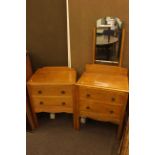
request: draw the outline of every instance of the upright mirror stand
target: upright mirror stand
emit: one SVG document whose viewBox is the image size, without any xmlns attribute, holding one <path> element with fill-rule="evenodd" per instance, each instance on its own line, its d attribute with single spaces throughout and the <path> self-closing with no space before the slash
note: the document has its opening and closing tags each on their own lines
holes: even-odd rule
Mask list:
<svg viewBox="0 0 155 155">
<path fill-rule="evenodd" d="M 118 66 L 122 66 L 123 60 L 123 53 L 125 33 L 125 29 L 121 26 L 118 34 L 118 30 L 116 26 L 116 28 L 111 28 L 112 26 L 114 27 L 116 24 L 114 26 L 109 24 L 106 25 L 104 22 L 104 25 L 102 25 L 99 27 L 96 26 L 93 31 L 93 63 L 96 64 L 106 64 Z M 103 18 L 100 19 L 96 21 L 98 22 L 100 20 L 101 22 L 104 18 L 104 21 L 107 17 Z M 113 19 L 110 17 L 107 18 L 111 18 L 111 20 Z"/>
</svg>

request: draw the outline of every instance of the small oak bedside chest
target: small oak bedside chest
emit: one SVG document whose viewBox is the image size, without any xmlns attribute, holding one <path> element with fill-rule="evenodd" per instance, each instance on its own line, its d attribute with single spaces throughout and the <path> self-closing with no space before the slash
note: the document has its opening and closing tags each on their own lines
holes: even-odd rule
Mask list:
<svg viewBox="0 0 155 155">
<path fill-rule="evenodd" d="M 74 85 L 76 81 L 76 72 L 74 69 L 66 67 L 44 67 L 37 70 L 30 79 L 27 84 L 29 96 L 30 96 L 30 101 L 33 108 L 36 113 L 42 112 L 57 113 L 65 112 L 68 113 L 73 113 L 74 95 Z"/>
<path fill-rule="evenodd" d="M 76 100 L 75 121 L 75 128 L 78 129 L 80 124 L 79 119 L 81 117 L 87 118 L 91 118 L 95 120 L 112 122 L 119 125 L 118 133 L 118 137 L 120 137 L 120 132 L 121 134 L 123 120 L 127 103 L 128 99 L 128 82 L 127 69 L 119 67 L 95 64 L 88 64 L 90 65 L 86 65 L 86 70 L 76 84 Z"/>
</svg>

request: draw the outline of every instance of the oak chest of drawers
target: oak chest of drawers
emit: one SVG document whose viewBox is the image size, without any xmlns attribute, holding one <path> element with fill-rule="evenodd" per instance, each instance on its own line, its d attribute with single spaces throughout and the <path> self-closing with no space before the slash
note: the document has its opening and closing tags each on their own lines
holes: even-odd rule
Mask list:
<svg viewBox="0 0 155 155">
<path fill-rule="evenodd" d="M 79 118 L 81 117 L 90 118 L 101 121 L 106 121 L 114 123 L 119 125 L 118 136 L 119 136 L 121 132 L 124 115 L 127 103 L 128 97 L 128 83 L 127 70 L 124 68 L 117 67 L 113 66 L 109 66 L 103 65 L 93 64 L 91 65 L 86 65 L 86 70 L 82 75 L 78 82 L 76 84 L 76 115 L 75 119 L 76 124 L 75 128 L 79 129 Z"/>
<path fill-rule="evenodd" d="M 30 96 L 30 100 L 33 108 L 36 113 L 42 112 L 57 113 L 64 112 L 69 113 L 73 113 L 74 95 L 73 97 L 74 91 L 74 85 L 76 81 L 76 73 L 74 69 L 66 67 L 45 67 L 38 69 L 30 79 L 27 84 L 29 96 Z"/>
</svg>

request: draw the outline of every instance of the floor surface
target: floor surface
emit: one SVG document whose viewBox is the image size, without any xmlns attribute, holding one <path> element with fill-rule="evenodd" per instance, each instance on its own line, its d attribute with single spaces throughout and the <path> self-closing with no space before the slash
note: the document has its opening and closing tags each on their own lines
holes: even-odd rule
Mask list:
<svg viewBox="0 0 155 155">
<path fill-rule="evenodd" d="M 39 121 L 39 128 L 38 128 L 32 132 L 27 132 L 26 137 L 27 135 L 26 147 L 27 151 L 26 155 L 117 155 L 118 142 L 116 138 L 117 128 L 117 126 L 110 123 L 107 123 L 90 120 L 87 120 L 86 124 L 82 124 L 80 131 L 76 131 L 73 127 L 72 120 L 72 115 L 68 114 L 56 114 L 56 119 L 52 121 L 49 117 L 49 114 L 45 113 L 43 113 L 38 115 Z"/>
</svg>

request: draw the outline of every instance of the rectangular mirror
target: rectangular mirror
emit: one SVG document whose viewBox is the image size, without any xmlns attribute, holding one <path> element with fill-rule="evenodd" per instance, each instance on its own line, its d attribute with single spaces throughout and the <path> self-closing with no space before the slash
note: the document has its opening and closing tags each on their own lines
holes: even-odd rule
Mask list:
<svg viewBox="0 0 155 155">
<path fill-rule="evenodd" d="M 119 65 L 121 56 L 122 37 L 122 32 L 123 28 L 122 26 L 122 22 L 119 18 L 115 17 L 105 17 L 97 20 L 96 24 L 95 33 L 95 42 L 94 63 L 108 63 L 112 64 Z"/>
</svg>

